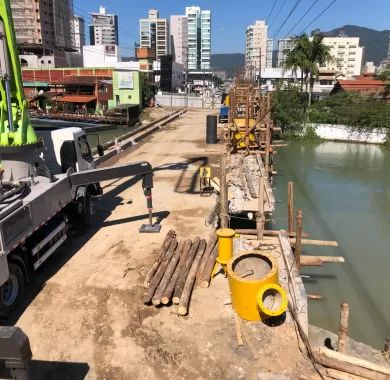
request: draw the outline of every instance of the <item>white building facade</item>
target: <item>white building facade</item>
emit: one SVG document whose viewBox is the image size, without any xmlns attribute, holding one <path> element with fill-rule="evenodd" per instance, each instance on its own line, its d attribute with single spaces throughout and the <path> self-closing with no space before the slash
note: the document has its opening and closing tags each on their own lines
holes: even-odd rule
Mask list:
<svg viewBox="0 0 390 380">
<path fill-rule="evenodd" d="M 83 47 L 83 55 L 84 67 L 113 67 L 121 61 L 120 54 L 120 50 L 118 45 L 87 45 Z"/>
<path fill-rule="evenodd" d="M 337 76 L 341 76 L 348 78 L 355 76 L 360 75 L 362 70 L 362 64 L 364 48 L 359 46 L 359 37 L 324 37 L 323 42 L 325 45 L 330 47 L 330 53 L 333 58 L 332 61 L 321 67 L 335 72 Z"/>
<path fill-rule="evenodd" d="M 171 46 L 171 53 L 174 55 L 175 61 L 182 65 L 187 66 L 187 60 L 188 38 L 188 20 L 187 16 L 181 15 L 172 15 L 170 19 Z"/>
<path fill-rule="evenodd" d="M 273 40 L 271 39 L 267 39 L 266 59 L 266 68 L 272 68 L 273 64 Z"/>
<path fill-rule="evenodd" d="M 90 30 L 90 45 L 119 45 L 118 26 L 118 20 L 117 15 L 107 13 L 107 9 L 101 6 L 99 12 L 100 13 L 90 13 L 92 19 L 92 23 L 89 28 Z"/>
<path fill-rule="evenodd" d="M 286 58 L 289 52 L 294 49 L 295 43 L 293 38 L 284 38 L 278 40 L 277 59 L 277 66 L 278 68 L 282 68 L 286 60 Z"/>
<path fill-rule="evenodd" d="M 261 67 L 262 68 L 266 67 L 267 47 L 267 33 L 268 27 L 265 23 L 265 21 L 257 20 L 254 25 L 249 25 L 246 30 L 246 38 L 245 61 L 245 65 L 248 69 L 250 67 L 257 68 Z"/>
<path fill-rule="evenodd" d="M 198 7 L 193 6 L 191 7 L 186 7 L 186 14 L 188 25 L 188 70 L 210 70 L 211 66 L 211 10 L 202 10 Z"/>
<path fill-rule="evenodd" d="M 85 44 L 85 25 L 84 18 L 75 15 L 73 18 L 74 47 L 77 49 L 79 54 L 82 54 L 82 48 Z"/>
<path fill-rule="evenodd" d="M 153 10 L 149 10 L 148 17 L 147 19 L 140 19 L 140 47 L 144 47 L 153 49 L 156 53 L 156 57 L 161 57 L 161 56 L 170 54 L 170 48 L 169 44 L 170 40 L 169 27 L 169 23 L 167 19 L 159 18 L 159 11 L 151 9 Z"/>
</svg>

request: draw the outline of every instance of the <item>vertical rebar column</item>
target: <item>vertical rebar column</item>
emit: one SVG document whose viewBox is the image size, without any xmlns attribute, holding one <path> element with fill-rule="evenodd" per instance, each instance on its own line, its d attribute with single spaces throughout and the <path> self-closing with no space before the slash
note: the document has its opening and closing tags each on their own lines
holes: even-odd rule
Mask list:
<svg viewBox="0 0 390 380">
<path fill-rule="evenodd" d="M 296 238 L 295 249 L 294 254 L 295 252 L 295 257 L 296 265 L 299 271 L 300 271 L 300 264 L 301 248 L 302 232 L 302 228 L 303 214 L 302 210 L 298 210 L 297 212 L 296 223 Z"/>
<path fill-rule="evenodd" d="M 226 178 L 226 153 L 223 153 L 221 159 L 221 164 L 220 169 L 221 173 L 220 184 L 220 222 L 221 228 L 227 228 L 228 226 L 228 190 Z"/>
<path fill-rule="evenodd" d="M 264 228 L 265 217 L 264 212 L 264 177 L 263 177 L 260 172 L 259 180 L 258 201 L 258 212 L 256 217 L 257 231 L 257 240 L 263 240 Z"/>
<path fill-rule="evenodd" d="M 288 182 L 288 192 L 287 196 L 288 206 L 288 231 L 289 235 L 292 235 L 294 231 L 294 208 L 293 189 L 293 182 Z"/>
<path fill-rule="evenodd" d="M 348 330 L 349 312 L 349 305 L 346 303 L 342 303 L 341 307 L 340 316 L 339 330 L 338 337 L 338 352 L 344 353 L 346 349 L 346 343 Z"/>
</svg>

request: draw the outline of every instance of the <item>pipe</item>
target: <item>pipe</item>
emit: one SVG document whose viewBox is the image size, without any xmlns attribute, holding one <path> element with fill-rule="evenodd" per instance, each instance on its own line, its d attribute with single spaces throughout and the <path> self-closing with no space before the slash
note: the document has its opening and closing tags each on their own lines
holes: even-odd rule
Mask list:
<svg viewBox="0 0 390 380">
<path fill-rule="evenodd" d="M 263 286 L 260 290 L 257 295 L 257 301 L 260 312 L 263 320 L 269 318 L 273 317 L 277 317 L 281 315 L 286 311 L 288 303 L 288 299 L 285 290 L 279 285 L 275 283 L 270 283 Z"/>
</svg>

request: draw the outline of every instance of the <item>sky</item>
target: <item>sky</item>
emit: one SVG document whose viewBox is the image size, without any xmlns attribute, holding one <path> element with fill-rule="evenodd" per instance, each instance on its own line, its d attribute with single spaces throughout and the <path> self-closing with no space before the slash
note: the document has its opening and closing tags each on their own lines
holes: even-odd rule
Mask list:
<svg viewBox="0 0 390 380">
<path fill-rule="evenodd" d="M 147 18 L 148 9 L 159 9 L 161 18 L 167 18 L 171 15 L 178 14 L 184 14 L 186 6 L 196 5 L 212 11 L 212 53 L 243 53 L 245 48 L 245 28 L 256 20 L 266 20 L 273 8 L 269 21 L 269 38 L 283 38 L 315 2 L 313 7 L 290 34 L 298 34 L 304 31 L 308 32 L 317 28 L 326 31 L 345 25 L 350 24 L 372 28 L 378 30 L 390 29 L 390 0 L 335 0 L 328 10 L 306 29 L 305 29 L 333 0 L 200 0 L 196 1 L 174 0 L 74 0 L 74 13 L 85 18 L 87 25 L 90 20 L 87 12 L 98 12 L 100 5 L 106 6 L 109 13 L 117 14 L 119 19 L 119 37 L 123 55 L 134 56 L 134 44 L 139 38 L 139 18 Z M 288 19 L 287 17 L 296 4 L 295 8 Z M 86 35 L 87 43 L 89 43 L 89 35 Z"/>
</svg>

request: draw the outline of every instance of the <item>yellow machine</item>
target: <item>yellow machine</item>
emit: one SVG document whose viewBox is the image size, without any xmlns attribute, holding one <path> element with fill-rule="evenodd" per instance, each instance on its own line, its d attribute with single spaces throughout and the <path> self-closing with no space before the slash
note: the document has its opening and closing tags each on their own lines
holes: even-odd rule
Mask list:
<svg viewBox="0 0 390 380">
<path fill-rule="evenodd" d="M 254 251 L 247 251 L 231 259 L 226 267 L 233 308 L 242 319 L 253 321 L 265 320 L 269 318 L 282 315 L 285 311 L 287 307 L 287 296 L 284 290 L 280 287 L 279 283 L 278 268 L 276 259 L 270 254 Z"/>
</svg>

